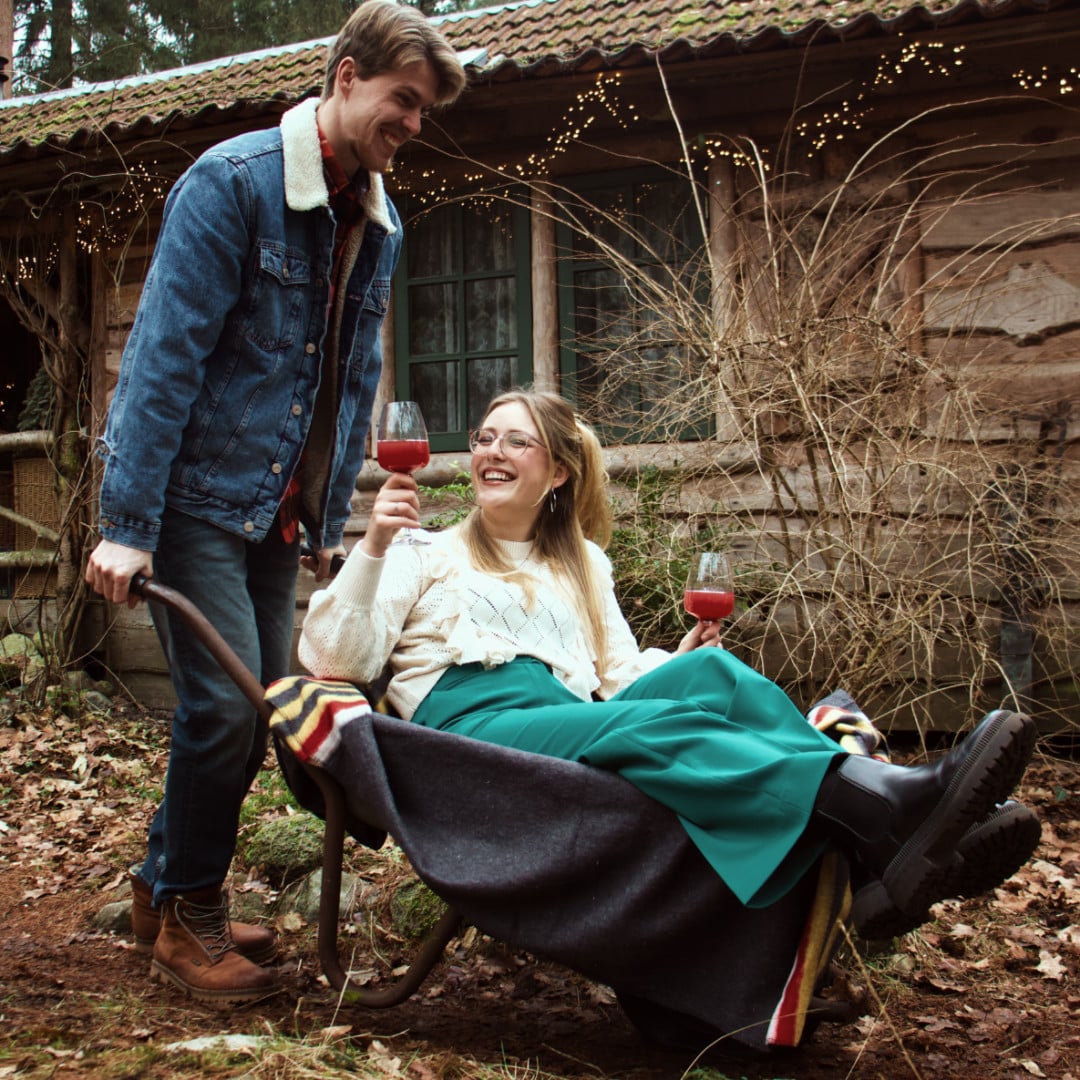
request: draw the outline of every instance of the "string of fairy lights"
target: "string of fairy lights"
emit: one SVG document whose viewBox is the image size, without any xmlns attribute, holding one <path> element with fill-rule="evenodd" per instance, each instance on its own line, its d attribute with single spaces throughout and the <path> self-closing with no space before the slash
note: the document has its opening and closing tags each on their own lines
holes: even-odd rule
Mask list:
<svg viewBox="0 0 1080 1080">
<path fill-rule="evenodd" d="M 1071 66 L 1065 71 L 1055 72 L 1045 64 L 1036 72 L 1028 72 L 1022 69 L 1013 73 L 1013 77 L 1021 89 L 1032 91 L 1041 91 L 1053 88 L 1060 96 L 1064 96 L 1075 91 L 1077 82 L 1080 78 L 1080 69 L 1076 66 Z"/>
<path fill-rule="evenodd" d="M 876 95 L 889 93 L 914 71 L 946 79 L 956 74 L 964 64 L 965 46 L 934 41 L 905 40 L 898 52 L 880 54 L 873 75 L 860 84 L 855 94 L 837 104 L 819 109 L 814 116 L 803 116 L 794 127 L 795 136 L 804 141 L 808 159 L 870 125 Z M 478 189 L 494 176 L 503 184 L 509 179 L 525 182 L 549 177 L 559 160 L 584 141 L 604 117 L 626 132 L 642 121 L 636 103 L 624 99 L 622 72 L 598 72 L 592 85 L 579 90 L 538 149 L 521 161 L 467 166 L 460 187 Z M 156 161 L 133 162 L 116 191 L 80 202 L 75 239 L 78 249 L 87 254 L 113 251 L 127 242 L 133 221 L 143 217 L 166 197 L 169 182 L 159 173 Z M 422 206 L 434 206 L 457 194 L 446 171 L 427 166 L 420 168 L 405 162 L 395 167 L 395 181 Z M 688 144 L 689 165 L 725 159 L 736 165 L 769 171 L 767 147 L 752 157 L 724 136 L 700 135 Z M 1062 96 L 1072 93 L 1080 80 L 1080 67 L 1074 65 L 1058 72 L 1045 64 L 1035 71 L 1018 70 L 1011 75 L 1020 89 L 1031 92 L 1053 91 Z M 53 273 L 60 252 L 58 240 L 42 251 L 19 255 L 13 275 L 16 282 Z"/>
<path fill-rule="evenodd" d="M 85 254 L 116 252 L 130 240 L 133 222 L 144 219 L 168 195 L 168 181 L 159 173 L 157 161 L 139 161 L 130 165 L 114 191 L 96 191 L 93 198 L 83 198 L 79 201 L 75 224 L 74 242 L 77 250 Z M 47 241 L 36 250 L 22 251 L 17 255 L 11 276 L 15 284 L 49 277 L 57 267 L 62 246 L 69 240 L 49 233 Z"/>
<path fill-rule="evenodd" d="M 630 130 L 640 119 L 635 103 L 623 101 L 618 91 L 622 80 L 622 72 L 605 72 L 597 75 L 592 86 L 580 90 L 553 129 L 544 140 L 543 149 L 529 154 L 524 161 L 513 163 L 507 161 L 465 169 L 463 184 L 466 188 L 480 185 L 495 175 L 504 183 L 509 179 L 525 182 L 546 177 L 557 160 L 583 141 L 587 133 L 605 113 L 623 130 Z M 430 167 L 416 169 L 406 163 L 394 166 L 395 179 L 422 207 L 436 204 L 451 194 L 446 177 Z"/>
<path fill-rule="evenodd" d="M 862 83 L 854 96 L 833 107 L 824 109 L 816 118 L 801 120 L 796 126 L 796 133 L 810 142 L 807 158 L 813 158 L 832 143 L 843 141 L 849 133 L 861 131 L 866 127 L 873 109 L 873 95 L 887 92 L 895 87 L 914 70 L 931 75 L 946 78 L 953 76 L 963 66 L 965 46 L 912 40 L 904 43 L 897 55 L 880 54 L 873 77 Z"/>
</svg>

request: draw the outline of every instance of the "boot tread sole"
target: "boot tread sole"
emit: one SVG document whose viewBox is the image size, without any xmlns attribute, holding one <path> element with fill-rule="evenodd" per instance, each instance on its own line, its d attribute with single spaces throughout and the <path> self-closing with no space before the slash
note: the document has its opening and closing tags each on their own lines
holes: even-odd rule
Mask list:
<svg viewBox="0 0 1080 1080">
<path fill-rule="evenodd" d="M 280 983 L 276 978 L 271 985 L 264 987 L 255 987 L 243 990 L 237 989 L 208 990 L 191 985 L 170 969 L 155 959 L 151 961 L 151 976 L 163 984 L 177 986 L 196 1001 L 239 1004 L 254 1002 L 275 995 L 283 989 Z"/>
<path fill-rule="evenodd" d="M 941 886 L 946 897 L 959 899 L 982 895 L 1012 877 L 1032 856 L 1041 838 L 1041 826 L 1035 813 L 1017 802 L 999 808 L 984 821 L 973 827 L 961 840 Z M 852 905 L 850 920 L 858 935 L 869 940 L 887 940 L 907 933 L 932 919 L 929 909 L 913 916 L 903 912 L 895 906 L 880 881 L 873 881 L 856 892 Z"/>
</svg>

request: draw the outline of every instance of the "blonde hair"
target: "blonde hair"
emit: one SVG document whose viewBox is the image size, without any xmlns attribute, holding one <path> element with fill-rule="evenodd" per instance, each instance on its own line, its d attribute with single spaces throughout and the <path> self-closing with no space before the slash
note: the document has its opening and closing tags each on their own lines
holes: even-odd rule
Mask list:
<svg viewBox="0 0 1080 1080">
<path fill-rule="evenodd" d="M 534 539 L 536 554 L 570 584 L 573 594 L 582 598 L 586 624 L 597 658 L 604 659 L 607 642 L 604 617 L 604 597 L 585 543 L 586 538 L 605 548 L 611 536 L 611 511 L 601 445 L 594 431 L 577 417 L 571 405 L 555 393 L 527 389 L 511 389 L 490 401 L 484 417 L 502 405 L 518 403 L 528 410 L 540 438 L 548 449 L 548 490 L 544 497 L 550 504 L 538 514 Z M 517 576 L 485 529 L 480 509 L 474 510 L 462 525 L 462 536 L 473 565 L 479 570 L 513 579 Z M 565 482 L 553 491 L 551 485 L 560 464 L 568 473 Z"/>
<path fill-rule="evenodd" d="M 368 79 L 389 71 L 396 71 L 417 61 L 430 61 L 437 77 L 438 85 L 436 105 L 450 105 L 459 95 L 466 85 L 466 74 L 452 46 L 418 9 L 390 0 L 363 0 L 348 18 L 328 52 L 322 100 L 326 100 L 333 95 L 338 66 L 347 57 L 354 59 L 360 79 Z"/>
</svg>

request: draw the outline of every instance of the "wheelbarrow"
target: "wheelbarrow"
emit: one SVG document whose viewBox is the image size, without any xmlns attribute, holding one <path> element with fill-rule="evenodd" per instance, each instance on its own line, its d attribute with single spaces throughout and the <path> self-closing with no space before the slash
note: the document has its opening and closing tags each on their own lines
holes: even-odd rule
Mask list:
<svg viewBox="0 0 1080 1080">
<path fill-rule="evenodd" d="M 465 922 L 507 944 L 559 963 L 611 988 L 632 1023 L 653 1040 L 698 1049 L 723 1034 L 755 1049 L 795 1046 L 821 1020 L 845 1022 L 853 1018 L 847 1002 L 825 1002 L 815 995 L 838 943 L 849 894 L 845 860 L 829 854 L 784 898 L 765 908 L 745 908 L 699 853 L 674 813 L 647 797 L 615 773 L 425 728 L 366 708 L 343 725 L 332 753 L 317 764 L 298 758 L 263 687 L 199 610 L 179 592 L 141 575 L 132 582 L 131 592 L 175 611 L 189 626 L 270 727 L 285 777 L 301 805 L 325 818 L 318 938 L 319 962 L 329 983 L 348 1003 L 379 1010 L 402 1003 L 417 990 Z M 341 962 L 337 937 L 345 834 L 376 848 L 390 834 L 402 849 L 416 874 L 449 906 L 402 975 L 388 987 L 357 986 Z"/>
</svg>

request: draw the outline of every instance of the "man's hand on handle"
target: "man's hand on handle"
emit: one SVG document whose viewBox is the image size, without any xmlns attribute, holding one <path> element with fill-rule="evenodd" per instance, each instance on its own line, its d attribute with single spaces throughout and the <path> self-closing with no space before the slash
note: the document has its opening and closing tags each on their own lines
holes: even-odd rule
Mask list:
<svg viewBox="0 0 1080 1080">
<path fill-rule="evenodd" d="M 97 592 L 114 603 L 125 603 L 132 609 L 140 602 L 140 598 L 129 592 L 129 584 L 134 575 L 140 572 L 148 576 L 153 575 L 152 553 L 128 547 L 103 538 L 89 557 L 84 579 Z"/>
</svg>

